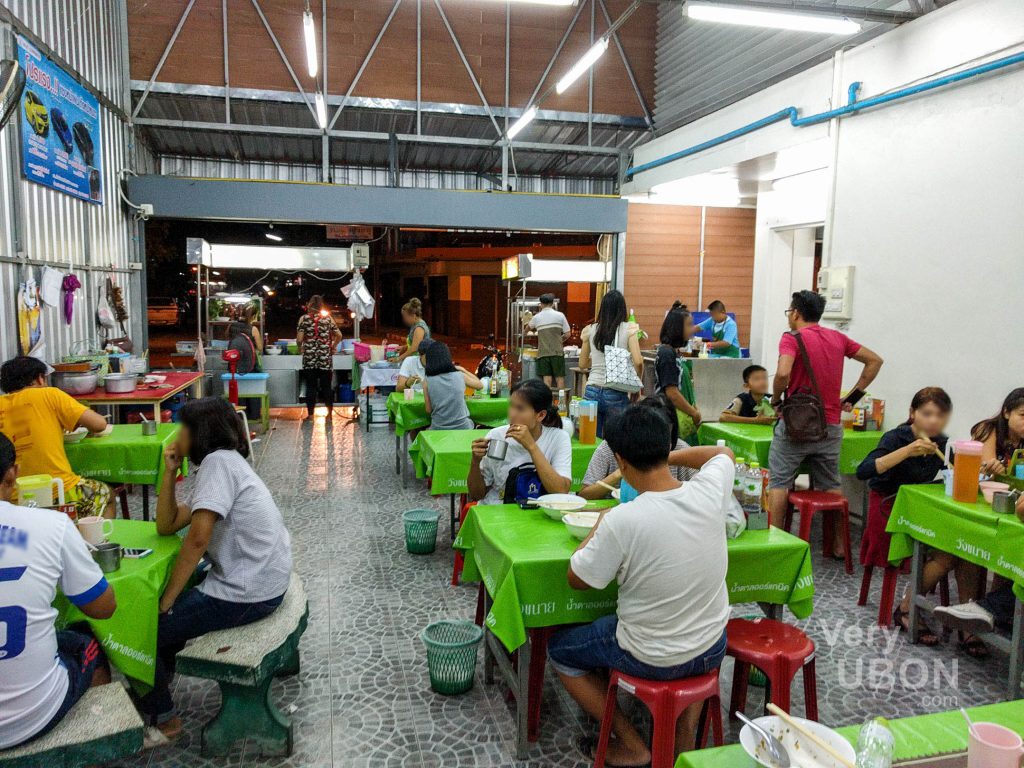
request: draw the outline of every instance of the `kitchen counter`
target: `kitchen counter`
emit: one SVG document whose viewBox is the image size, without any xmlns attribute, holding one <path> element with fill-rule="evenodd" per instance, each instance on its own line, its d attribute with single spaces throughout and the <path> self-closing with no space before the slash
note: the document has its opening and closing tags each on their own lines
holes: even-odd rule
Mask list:
<svg viewBox="0 0 1024 768">
<path fill-rule="evenodd" d="M 268 388 L 271 407 L 282 407 L 299 405 L 302 393 L 302 384 L 301 379 L 302 355 L 272 355 L 262 354 L 262 369 L 269 375 Z M 215 350 L 207 350 L 207 370 L 214 370 L 218 373 L 227 371 L 226 365 L 220 358 L 220 352 Z M 333 355 L 332 360 L 333 371 L 351 371 L 354 363 L 354 356 L 350 355 Z M 223 385 L 218 375 L 214 375 L 215 394 L 223 394 Z"/>
<path fill-rule="evenodd" d="M 753 361 L 745 358 L 686 358 L 692 367 L 697 407 L 700 411 L 705 422 L 717 422 L 721 412 L 743 388 L 742 371 Z M 656 381 L 654 372 L 655 350 L 643 350 L 644 363 L 643 380 L 645 397 L 655 392 Z"/>
</svg>

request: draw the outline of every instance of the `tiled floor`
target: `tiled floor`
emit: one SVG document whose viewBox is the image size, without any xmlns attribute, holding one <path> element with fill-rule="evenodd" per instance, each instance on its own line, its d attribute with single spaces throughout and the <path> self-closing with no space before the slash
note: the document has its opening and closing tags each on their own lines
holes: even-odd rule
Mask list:
<svg viewBox="0 0 1024 768">
<path fill-rule="evenodd" d="M 183 738 L 122 765 L 161 768 L 212 766 L 406 767 L 587 766 L 574 746 L 580 734 L 596 732 L 550 676 L 546 684 L 542 736 L 525 762 L 513 758 L 513 716 L 501 685 L 484 686 L 479 663 L 477 685 L 465 696 L 448 698 L 431 693 L 419 631 L 439 617 L 472 617 L 476 588 L 450 586 L 451 552 L 447 545 L 447 500 L 431 499 L 420 486 L 402 491 L 393 470 L 394 435 L 379 426 L 370 435 L 341 419 L 328 427 L 320 417 L 314 425 L 277 419 L 269 436 L 257 444 L 258 469 L 273 492 L 291 530 L 296 564 L 310 600 L 310 621 L 302 642 L 302 671 L 298 676 L 275 683 L 275 699 L 295 722 L 295 752 L 289 759 L 260 759 L 248 743 L 226 759 L 204 759 L 199 755 L 198 729 L 214 713 L 220 696 L 211 682 L 179 677 L 174 695 L 188 727 Z M 820 719 L 835 726 L 856 723 L 871 715 L 902 716 L 1000 700 L 1007 670 L 1005 659 L 977 662 L 955 653 L 955 644 L 938 649 L 913 648 L 902 638 L 874 633 L 877 591 L 866 608 L 855 607 L 859 576 L 846 576 L 840 564 L 815 557 L 816 613 L 801 625 L 816 641 Z M 404 551 L 401 511 L 424 505 L 444 510 L 438 550 L 431 556 L 411 556 Z M 731 661 L 723 669 L 723 696 L 730 690 Z M 761 691 L 752 688 L 748 712 L 761 704 Z M 795 685 L 794 711 L 803 712 L 802 696 Z M 736 615 L 757 613 L 753 606 L 737 606 Z M 736 728 L 731 727 L 726 738 L 735 742 Z"/>
</svg>

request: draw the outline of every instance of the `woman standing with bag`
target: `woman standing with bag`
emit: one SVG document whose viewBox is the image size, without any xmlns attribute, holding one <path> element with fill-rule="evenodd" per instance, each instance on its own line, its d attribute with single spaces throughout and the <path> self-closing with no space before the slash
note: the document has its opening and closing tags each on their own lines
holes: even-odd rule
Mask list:
<svg viewBox="0 0 1024 768">
<path fill-rule="evenodd" d="M 603 436 L 603 427 L 607 419 L 625 409 L 629 403 L 629 393 L 639 391 L 643 361 L 640 351 L 636 324 L 627 322 L 627 307 L 623 294 L 617 290 L 611 290 L 602 299 L 596 321 L 584 328 L 581 334 L 582 341 L 579 367 L 590 370 L 585 391 L 585 398 L 598 402 L 597 437 Z M 629 383 L 629 370 L 619 370 L 620 366 L 609 366 L 609 359 L 614 357 L 616 362 L 626 359 L 624 352 L 608 352 L 612 347 L 627 352 L 635 378 Z"/>
</svg>

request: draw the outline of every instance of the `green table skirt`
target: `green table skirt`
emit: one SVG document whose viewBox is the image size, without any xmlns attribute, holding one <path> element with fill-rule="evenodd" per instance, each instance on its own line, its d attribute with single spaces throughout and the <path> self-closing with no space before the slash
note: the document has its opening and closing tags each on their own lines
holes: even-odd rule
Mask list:
<svg viewBox="0 0 1024 768">
<path fill-rule="evenodd" d="M 153 548 L 153 553 L 142 559 L 122 559 L 120 570 L 105 575 L 115 594 L 118 610 L 108 619 L 100 620 L 86 617 L 60 594 L 57 599 L 58 627 L 85 620 L 112 663 L 127 677 L 151 686 L 154 678 L 159 608 L 159 601 L 182 542 L 177 535 L 159 536 L 155 523 L 114 519 L 114 528 L 110 540 L 128 548 Z"/>
<path fill-rule="evenodd" d="M 739 457 L 743 457 L 748 463 L 752 459 L 756 459 L 762 467 L 767 468 L 774 427 L 770 425 L 723 423 L 704 423 L 699 429 L 698 434 L 701 445 L 714 445 L 719 440 L 725 440 L 727 446 Z M 883 432 L 861 432 L 850 430 L 844 430 L 839 463 L 840 474 L 855 475 L 858 466 L 869 453 L 876 448 Z"/>
<path fill-rule="evenodd" d="M 617 585 L 613 584 L 603 590 L 574 591 L 565 579 L 571 557 L 579 543 L 560 522 L 551 520 L 538 510 L 522 510 L 517 505 L 472 506 L 453 546 L 465 553 L 463 581 L 482 581 L 494 601 L 486 624 L 511 652 L 525 642 L 527 628 L 589 622 L 616 611 Z M 760 602 L 788 606 L 797 618 L 806 618 L 813 610 L 814 585 L 809 544 L 774 527 L 764 531 L 749 531 L 728 543 L 729 563 L 726 581 L 731 603 Z M 614 506 L 614 501 L 594 502 L 589 508 Z"/>
<path fill-rule="evenodd" d="M 155 436 L 142 436 L 140 425 L 113 425 L 111 435 L 97 438 L 87 437 L 77 443 L 65 446 L 65 452 L 73 471 L 80 476 L 112 483 L 119 483 L 160 486 L 164 471 L 164 449 L 175 440 L 180 428 L 178 424 L 161 423 Z"/>
<path fill-rule="evenodd" d="M 467 492 L 467 478 L 471 462 L 471 446 L 474 439 L 485 437 L 490 430 L 428 430 L 420 432 L 408 450 L 416 471 L 417 478 L 430 478 L 430 491 L 431 495 L 462 494 Z M 601 440 L 591 445 L 585 445 L 572 438 L 572 489 L 578 489 L 594 452 Z"/>
<path fill-rule="evenodd" d="M 890 562 L 897 564 L 912 555 L 915 540 L 978 565 L 1012 581 L 1018 598 L 1024 600 L 1024 526 L 1015 515 L 995 513 L 979 494 L 975 503 L 963 503 L 946 496 L 942 484 L 906 485 L 900 488 L 885 530 L 891 535 L 889 555 Z"/>
<path fill-rule="evenodd" d="M 431 417 L 426 412 L 424 398 L 422 392 L 417 392 L 412 400 L 406 400 L 403 392 L 394 392 L 387 397 L 387 408 L 391 419 L 394 423 L 396 435 L 401 436 L 410 431 L 424 429 L 431 425 Z M 507 423 L 509 398 L 505 397 L 473 397 L 466 398 L 469 414 L 474 423 L 493 428 Z"/>
<path fill-rule="evenodd" d="M 895 738 L 895 760 L 902 761 L 949 753 L 963 753 L 967 748 L 968 734 L 964 719 L 958 710 L 893 720 L 889 724 Z M 751 768 L 756 765 L 739 744 L 680 754 L 674 768 Z M 1012 701 L 970 708 L 968 711 L 975 722 L 990 722 L 1000 724 L 1024 736 L 1024 701 Z M 855 746 L 861 725 L 857 724 L 837 729 L 839 733 Z"/>
</svg>

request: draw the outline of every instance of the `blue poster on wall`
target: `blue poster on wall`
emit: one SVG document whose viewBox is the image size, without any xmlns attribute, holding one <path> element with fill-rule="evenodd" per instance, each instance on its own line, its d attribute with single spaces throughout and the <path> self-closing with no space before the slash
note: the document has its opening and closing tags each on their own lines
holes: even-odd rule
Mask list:
<svg viewBox="0 0 1024 768">
<path fill-rule="evenodd" d="M 23 173 L 27 179 L 90 202 L 103 204 L 100 114 L 98 100 L 69 75 L 50 61 L 26 39 L 17 35 L 18 61 L 27 76 L 20 110 Z"/>
</svg>

